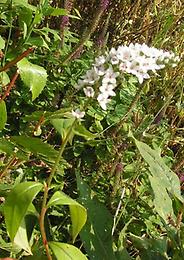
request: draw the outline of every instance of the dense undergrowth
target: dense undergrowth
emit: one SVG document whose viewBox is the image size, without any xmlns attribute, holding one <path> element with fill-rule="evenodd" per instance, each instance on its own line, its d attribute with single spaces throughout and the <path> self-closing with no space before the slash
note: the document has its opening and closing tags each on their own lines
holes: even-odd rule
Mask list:
<svg viewBox="0 0 184 260">
<path fill-rule="evenodd" d="M 184 199 L 183 195 L 184 171 L 184 139 L 183 135 L 184 123 L 183 83 L 184 12 L 181 1 L 169 0 L 138 1 L 118 0 L 114 1 L 42 0 L 0 0 L 0 57 L 1 61 L 0 74 L 0 258 L 27 259 L 93 259 L 97 260 L 130 259 L 172 259 L 179 260 L 184 258 L 184 226 L 183 221 Z M 157 49 L 165 50 L 160 55 Z"/>
</svg>

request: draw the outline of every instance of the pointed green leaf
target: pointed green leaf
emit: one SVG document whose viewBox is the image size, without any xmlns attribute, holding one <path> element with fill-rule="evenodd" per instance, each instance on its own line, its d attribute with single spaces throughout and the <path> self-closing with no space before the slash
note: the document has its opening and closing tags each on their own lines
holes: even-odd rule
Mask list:
<svg viewBox="0 0 184 260">
<path fill-rule="evenodd" d="M 16 234 L 20 226 L 23 219 L 26 214 L 31 203 L 37 194 L 42 188 L 44 186 L 40 183 L 32 182 L 24 182 L 26 183 L 21 183 L 17 185 L 11 190 L 6 199 L 4 206 L 4 211 L 6 227 L 10 237 L 12 241 L 13 241 Z"/>
<path fill-rule="evenodd" d="M 99 202 L 97 198 L 95 197 L 93 192 L 88 185 L 81 180 L 77 173 L 77 186 L 79 190 L 80 194 L 79 200 L 88 210 L 88 218 L 86 223 L 84 227 L 80 233 L 80 236 L 84 245 L 84 247 L 90 259 L 116 260 L 113 250 L 112 235 L 111 235 L 113 223 L 113 219 L 110 213 L 103 204 Z"/>
<path fill-rule="evenodd" d="M 178 199 L 182 202 L 184 202 L 184 200 L 181 195 L 180 188 L 180 184 L 178 176 L 166 165 L 162 157 L 160 156 L 159 151 L 152 149 L 146 144 L 137 140 L 134 137 L 134 140 L 138 149 L 142 156 L 149 166 L 149 171 L 150 169 L 151 176 L 149 176 L 150 181 L 154 194 L 154 205 L 156 210 L 160 216 L 164 219 L 166 223 L 168 222 L 168 218 L 169 216 L 175 219 L 175 216 L 173 211 L 172 202 L 172 198 L 176 197 Z"/>
<path fill-rule="evenodd" d="M 53 252 L 57 260 L 87 260 L 87 258 L 79 249 L 72 245 L 64 243 L 56 242 L 49 242 L 49 245 Z"/>
<path fill-rule="evenodd" d="M 3 130 L 7 121 L 7 117 L 6 104 L 3 99 L 2 101 L 1 99 L 0 104 L 0 130 Z"/>
<path fill-rule="evenodd" d="M 31 249 L 29 245 L 27 234 L 25 222 L 24 218 L 16 234 L 14 239 L 14 243 L 31 255 L 32 255 Z"/>
<path fill-rule="evenodd" d="M 19 69 L 21 78 L 25 85 L 29 87 L 31 92 L 32 92 L 32 100 L 36 99 L 42 91 L 46 84 L 47 78 L 47 74 L 46 70 L 42 67 L 31 63 L 25 58 L 23 59 L 17 63 L 18 69 Z"/>
<path fill-rule="evenodd" d="M 48 8 L 44 11 L 44 15 L 49 16 L 56 16 L 67 15 L 67 10 L 65 9 L 60 8 L 56 8 L 49 6 L 49 8 Z"/>
<path fill-rule="evenodd" d="M 61 118 L 63 119 L 52 119 L 51 122 L 55 129 L 59 132 L 63 139 L 66 137 L 68 129 L 71 127 L 75 120 L 74 118 L 63 118 L 65 119 Z"/>
<path fill-rule="evenodd" d="M 10 155 L 13 153 L 14 149 L 14 145 L 9 141 L 3 138 L 0 138 L 0 152 L 2 153 L 6 153 Z"/>
<path fill-rule="evenodd" d="M 70 209 L 71 218 L 72 224 L 72 233 L 73 241 L 74 241 L 84 225 L 87 219 L 87 213 L 85 208 L 76 201 L 72 199 L 68 196 L 62 192 L 56 191 L 49 201 L 47 206 L 49 207 L 57 205 L 68 205 Z"/>
<path fill-rule="evenodd" d="M 73 130 L 73 131 L 75 134 L 83 137 L 87 140 L 93 139 L 97 137 L 97 135 L 92 133 L 86 129 L 83 125 L 79 124 L 81 125 L 77 124 L 79 125 L 76 125 L 74 129 Z"/>
<path fill-rule="evenodd" d="M 22 6 L 20 7 L 25 7 L 33 11 L 36 11 L 36 6 L 30 5 L 28 2 L 28 0 L 13 0 L 12 3 L 13 5 Z"/>
<path fill-rule="evenodd" d="M 5 85 L 9 84 L 10 80 L 10 79 L 7 73 L 3 71 L 3 72 L 0 73 L 0 84 L 5 86 Z"/>
<path fill-rule="evenodd" d="M 0 36 L 0 49 L 4 49 L 5 45 L 5 43 L 4 39 Z"/>
<path fill-rule="evenodd" d="M 23 147 L 25 150 L 30 152 L 37 156 L 42 158 L 46 163 L 51 164 L 55 163 L 56 159 L 58 156 L 58 151 L 57 151 L 50 145 L 41 141 L 40 139 L 35 137 L 19 136 L 14 136 L 10 139 L 12 139 L 12 143 L 13 142 L 18 146 Z M 69 165 L 62 157 L 60 160 L 62 167 L 68 167 Z"/>
<path fill-rule="evenodd" d="M 150 182 L 154 193 L 154 203 L 155 209 L 162 218 L 167 222 L 168 220 L 168 216 L 169 216 L 174 219 L 175 218 L 172 205 L 172 201 L 168 194 L 166 189 L 165 188 L 164 186 L 163 188 L 161 183 L 160 185 L 160 180 L 157 178 L 150 176 L 149 177 Z"/>
<path fill-rule="evenodd" d="M 149 146 L 142 142 L 135 140 L 135 142 L 141 154 L 144 159 L 148 164 L 150 168 L 150 170 L 153 176 L 159 178 L 160 182 L 162 183 L 162 187 L 164 187 L 172 194 L 178 198 L 182 202 L 184 202 L 184 200 L 181 195 L 180 186 L 180 182 L 178 176 L 167 166 L 157 150 L 151 149 Z"/>
</svg>

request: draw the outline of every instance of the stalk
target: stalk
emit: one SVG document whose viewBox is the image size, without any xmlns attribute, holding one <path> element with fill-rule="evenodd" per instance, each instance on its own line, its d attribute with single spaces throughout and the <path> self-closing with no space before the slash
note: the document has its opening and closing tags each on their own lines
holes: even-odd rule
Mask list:
<svg viewBox="0 0 184 260">
<path fill-rule="evenodd" d="M 76 122 L 76 120 L 75 120 L 72 125 L 67 134 L 61 145 L 58 156 L 55 162 L 49 177 L 48 178 L 47 182 L 45 185 L 43 198 L 41 211 L 39 221 L 40 229 L 42 237 L 42 239 L 46 252 L 48 260 L 52 260 L 52 256 L 50 255 L 47 238 L 46 235 L 44 223 L 45 216 L 47 209 L 47 205 L 48 193 L 51 186 L 52 180 L 56 172 L 58 164 L 59 164 L 60 160 L 65 148 L 68 141 L 71 135 L 72 131 L 73 128 Z"/>
<path fill-rule="evenodd" d="M 92 22 L 89 27 L 83 35 L 81 39 L 72 52 L 64 59 L 63 64 L 64 65 L 77 56 L 80 51 L 81 51 L 83 46 L 85 42 L 89 40 L 92 34 L 93 34 L 97 27 L 99 23 L 101 17 L 107 7 L 109 3 L 109 1 L 105 0 L 107 1 L 101 1 L 99 8 L 96 13 Z"/>
</svg>

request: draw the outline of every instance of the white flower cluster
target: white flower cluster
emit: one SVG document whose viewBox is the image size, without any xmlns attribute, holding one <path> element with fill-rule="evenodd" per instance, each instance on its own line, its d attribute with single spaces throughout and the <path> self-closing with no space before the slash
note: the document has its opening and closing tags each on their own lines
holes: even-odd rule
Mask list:
<svg viewBox="0 0 184 260">
<path fill-rule="evenodd" d="M 77 86 L 74 86 L 79 90 L 82 86 L 86 96 L 91 98 L 95 96 L 95 92 L 97 95 L 97 99 L 102 109 L 106 110 L 106 109 L 111 97 L 116 95 L 114 90 L 117 85 L 117 78 L 120 73 L 128 73 L 136 76 L 140 84 L 142 84 L 144 80 L 150 78 L 149 72 L 157 73 L 156 71 L 164 68 L 166 64 L 171 63 L 174 67 L 180 58 L 173 53 L 157 49 L 153 47 L 149 47 L 145 44 L 132 44 L 132 42 L 129 46 L 123 45 L 118 47 L 117 49 L 113 48 L 106 55 L 97 57 L 93 66 L 91 70 L 88 70 L 85 76 L 83 76 L 82 80 L 79 80 Z M 98 94 L 97 91 L 95 85 L 99 87 Z"/>
</svg>

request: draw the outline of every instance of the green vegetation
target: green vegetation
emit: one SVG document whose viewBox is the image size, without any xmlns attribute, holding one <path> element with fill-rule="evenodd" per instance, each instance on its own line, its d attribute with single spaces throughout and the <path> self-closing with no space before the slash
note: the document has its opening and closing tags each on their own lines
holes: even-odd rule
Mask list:
<svg viewBox="0 0 184 260">
<path fill-rule="evenodd" d="M 184 12 L 181 1 L 171 0 L 136 1 L 126 0 L 107 1 L 52 0 L 0 0 L 0 183 L 0 258 L 33 260 L 52 259 L 80 260 L 84 259 L 107 260 L 164 260 L 168 259 L 179 260 L 184 257 L 184 225 L 183 221 L 184 203 L 184 148 L 184 105 L 183 84 Z"/>
</svg>

